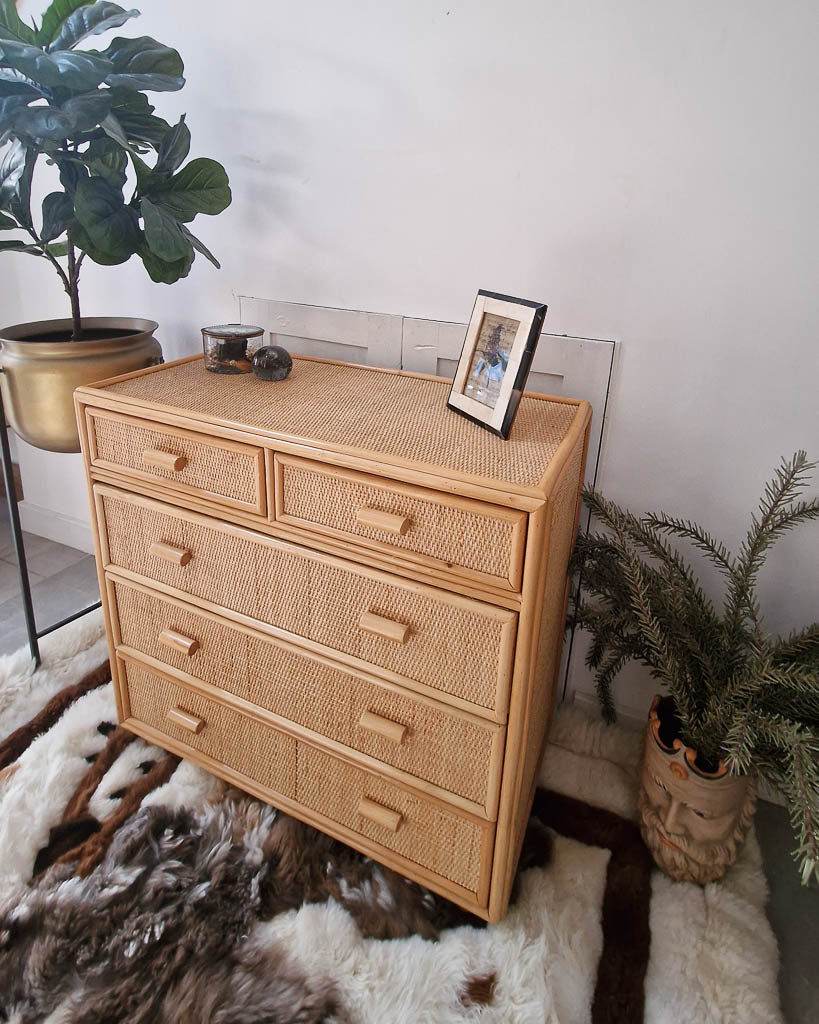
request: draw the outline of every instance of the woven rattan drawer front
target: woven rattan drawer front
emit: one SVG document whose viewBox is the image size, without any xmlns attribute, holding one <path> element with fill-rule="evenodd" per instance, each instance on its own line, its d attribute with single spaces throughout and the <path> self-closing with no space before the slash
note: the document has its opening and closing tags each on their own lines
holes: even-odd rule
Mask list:
<svg viewBox="0 0 819 1024">
<path fill-rule="evenodd" d="M 350 563 L 98 484 L 96 490 L 103 529 L 103 554 L 108 566 L 117 567 L 231 611 L 244 614 L 383 670 L 396 681 L 440 695 L 447 694 L 500 720 L 507 704 L 516 622 L 516 613 Z"/>
<path fill-rule="evenodd" d="M 390 851 L 464 888 L 481 900 L 484 880 L 482 866 L 487 860 L 493 833 L 492 827 L 438 806 L 419 794 L 408 792 L 369 772 L 364 771 L 313 746 L 298 744 L 297 798 L 299 803 Z M 374 822 L 360 812 L 362 797 L 401 817 L 396 831 Z"/>
<path fill-rule="evenodd" d="M 120 644 L 213 685 L 309 730 L 478 805 L 472 810 L 492 816 L 496 809 L 502 747 L 502 727 L 365 676 L 287 643 L 231 624 L 218 617 L 120 580 L 111 580 Z M 190 640 L 189 646 L 169 644 L 169 636 Z"/>
<path fill-rule="evenodd" d="M 527 514 L 472 500 L 446 495 L 418 487 L 382 481 L 376 477 L 276 453 L 275 458 L 275 516 L 278 521 L 341 538 L 374 550 L 387 551 L 450 575 L 478 580 L 514 591 L 519 591 Z"/>
<path fill-rule="evenodd" d="M 87 413 L 91 466 L 144 480 L 161 483 L 162 487 L 203 497 L 225 505 L 264 515 L 266 510 L 263 450 L 257 447 L 152 423 L 103 410 L 89 409 Z"/>
<path fill-rule="evenodd" d="M 119 660 L 124 671 L 130 717 L 257 781 L 266 787 L 291 798 L 296 794 L 297 740 L 192 691 L 175 685 L 137 662 Z M 201 723 L 199 731 L 177 724 L 179 713 Z"/>
</svg>

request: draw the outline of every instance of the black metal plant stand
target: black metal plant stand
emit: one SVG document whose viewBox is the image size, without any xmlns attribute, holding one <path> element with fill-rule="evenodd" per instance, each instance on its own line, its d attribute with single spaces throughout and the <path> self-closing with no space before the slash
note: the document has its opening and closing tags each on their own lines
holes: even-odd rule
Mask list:
<svg viewBox="0 0 819 1024">
<path fill-rule="evenodd" d="M 2 466 L 12 534 L 17 561 L 24 615 L 29 647 L 36 666 L 40 666 L 41 660 L 38 640 L 64 625 L 100 607 L 101 600 L 39 631 L 36 628 L 29 576 L 27 567 L 15 485 L 2 394 L 0 392 L 0 446 L 2 446 Z"/>
</svg>

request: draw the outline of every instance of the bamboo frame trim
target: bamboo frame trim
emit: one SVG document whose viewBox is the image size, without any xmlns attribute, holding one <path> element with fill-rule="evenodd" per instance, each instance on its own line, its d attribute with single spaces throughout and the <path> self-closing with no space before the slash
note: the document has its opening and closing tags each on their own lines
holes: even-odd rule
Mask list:
<svg viewBox="0 0 819 1024">
<path fill-rule="evenodd" d="M 85 480 L 91 514 L 91 528 L 95 557 L 95 565 L 99 590 L 101 596 L 104 622 L 110 658 L 110 665 L 118 719 L 121 723 L 129 713 L 128 705 L 123 700 L 123 692 L 118 676 L 116 659 L 112 656 L 115 649 L 114 633 L 109 602 L 105 598 L 107 593 L 104 569 L 103 541 L 104 533 L 95 514 L 96 502 L 93 490 L 93 482 L 91 474 L 90 447 L 85 410 L 85 406 L 80 403 L 75 392 L 74 397 L 74 405 L 83 462 L 85 470 Z"/>
<path fill-rule="evenodd" d="M 545 555 L 549 540 L 546 512 L 547 506 L 541 512 L 530 516 L 527 543 L 528 554 L 523 583 L 523 604 L 519 625 L 520 642 L 518 647 L 507 722 L 506 750 L 501 786 L 497 836 L 493 857 L 492 881 L 489 906 L 490 914 L 501 915 L 506 907 L 514 878 L 514 870 L 510 877 L 509 866 L 515 841 L 517 804 L 515 799 L 518 779 L 525 759 L 524 726 L 533 678 L 532 635 L 537 636 L 539 620 L 534 613 L 545 581 Z"/>
</svg>

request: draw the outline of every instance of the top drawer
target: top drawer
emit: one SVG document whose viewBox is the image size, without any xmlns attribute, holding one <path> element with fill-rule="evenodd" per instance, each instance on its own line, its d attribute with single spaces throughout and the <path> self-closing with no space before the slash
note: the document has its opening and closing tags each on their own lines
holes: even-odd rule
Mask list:
<svg viewBox="0 0 819 1024">
<path fill-rule="evenodd" d="M 92 467 L 109 470 L 135 478 L 161 483 L 163 488 L 204 497 L 224 505 L 263 515 L 266 511 L 263 450 L 254 446 L 162 425 L 90 407 L 87 411 L 90 460 Z"/>
<path fill-rule="evenodd" d="M 381 479 L 373 476 L 277 453 L 275 457 L 275 520 L 350 541 L 371 549 L 391 552 L 416 563 L 516 592 L 520 589 L 527 514 L 478 501 Z"/>
</svg>

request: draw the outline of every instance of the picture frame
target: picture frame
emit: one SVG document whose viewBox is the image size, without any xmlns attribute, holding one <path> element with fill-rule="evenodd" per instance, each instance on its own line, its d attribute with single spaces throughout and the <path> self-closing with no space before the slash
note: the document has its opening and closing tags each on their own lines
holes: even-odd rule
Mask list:
<svg viewBox="0 0 819 1024">
<path fill-rule="evenodd" d="M 547 309 L 545 304 L 479 289 L 475 302 L 447 404 L 449 408 L 504 439 L 508 438 L 528 375 Z"/>
</svg>

